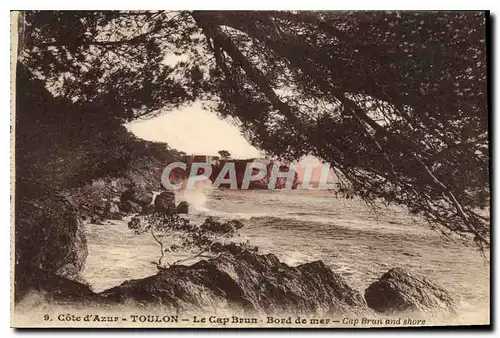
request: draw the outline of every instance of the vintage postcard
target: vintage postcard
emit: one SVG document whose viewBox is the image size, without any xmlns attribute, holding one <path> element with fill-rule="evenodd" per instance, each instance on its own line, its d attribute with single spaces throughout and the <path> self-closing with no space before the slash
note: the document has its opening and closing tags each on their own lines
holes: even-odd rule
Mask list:
<svg viewBox="0 0 500 338">
<path fill-rule="evenodd" d="M 12 326 L 19 328 L 75 327 L 80 328 L 381 328 L 490 325 L 490 173 L 488 84 L 489 12 L 476 11 L 25 11 L 11 12 L 12 146 Z"/>
</svg>

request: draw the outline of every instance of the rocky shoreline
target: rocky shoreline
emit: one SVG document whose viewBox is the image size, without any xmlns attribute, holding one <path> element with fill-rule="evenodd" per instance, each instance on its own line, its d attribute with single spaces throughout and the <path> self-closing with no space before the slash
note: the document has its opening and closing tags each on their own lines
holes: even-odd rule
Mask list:
<svg viewBox="0 0 500 338">
<path fill-rule="evenodd" d="M 272 254 L 262 254 L 236 244 L 227 244 L 219 248 L 219 253 L 212 258 L 201 260 L 191 265 L 175 265 L 162 269 L 155 275 L 146 278 L 126 281 L 120 285 L 98 293 L 93 292 L 78 276 L 85 263 L 87 248 L 82 219 L 79 215 L 78 207 L 63 195 L 38 201 L 23 209 L 32 212 L 31 218 L 25 218 L 24 225 L 33 229 L 40 224 L 46 239 L 41 250 L 29 252 L 32 264 L 24 267 L 22 278 L 16 278 L 16 290 L 41 290 L 48 300 L 56 303 L 65 302 L 104 304 L 122 304 L 131 302 L 145 306 L 155 304 L 177 311 L 206 310 L 217 308 L 226 308 L 235 313 L 249 313 L 272 314 L 278 313 L 328 315 L 368 312 L 379 313 L 395 313 L 407 311 L 433 311 L 456 313 L 457 306 L 448 292 L 428 279 L 413 274 L 400 268 L 392 268 L 371 285 L 362 293 L 350 287 L 343 277 L 333 271 L 320 260 L 290 267 Z M 153 211 L 187 213 L 187 204 L 175 205 L 175 195 L 166 191 L 154 197 L 153 193 L 130 186 L 120 195 L 119 202 L 103 200 L 103 212 L 98 215 L 102 220 L 134 214 L 146 214 Z M 17 293 L 16 301 L 22 299 L 23 293 Z"/>
<path fill-rule="evenodd" d="M 400 268 L 393 268 L 372 284 L 362 293 L 351 288 L 341 276 L 334 272 L 321 261 L 317 261 L 291 266 L 279 261 L 272 253 L 264 255 L 240 248 L 233 244 L 225 247 L 222 255 L 209 260 L 201 260 L 191 265 L 176 265 L 160 271 L 155 275 L 140 279 L 130 280 L 109 289 L 96 293 L 83 283 L 40 271 L 35 277 L 39 283 L 36 290 L 43 294 L 47 301 L 57 304 L 66 304 L 71 303 L 95 306 L 113 306 L 128 304 L 141 307 L 159 306 L 168 311 L 187 313 L 223 309 L 238 315 L 249 314 L 271 315 L 280 313 L 314 316 L 339 316 L 376 313 L 387 315 L 409 312 L 456 314 L 457 306 L 448 292 L 431 281 L 423 277 L 414 275 Z"/>
</svg>

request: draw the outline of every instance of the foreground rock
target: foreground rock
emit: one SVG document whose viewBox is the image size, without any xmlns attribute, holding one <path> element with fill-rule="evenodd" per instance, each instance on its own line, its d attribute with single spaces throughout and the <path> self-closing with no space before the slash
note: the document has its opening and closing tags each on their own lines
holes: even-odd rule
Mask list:
<svg viewBox="0 0 500 338">
<path fill-rule="evenodd" d="M 33 269 L 26 277 L 32 281 L 29 288 L 22 296 L 34 291 L 45 299 L 45 301 L 56 302 L 63 304 L 67 304 L 70 302 L 74 302 L 80 305 L 87 303 L 101 303 L 101 301 L 98 294 L 94 293 L 89 286 L 79 279 L 73 280 L 37 269 Z M 20 301 L 24 298 L 20 297 L 16 298 L 16 302 Z"/>
<path fill-rule="evenodd" d="M 57 275 L 71 279 L 77 278 L 78 274 L 82 269 L 88 253 L 87 244 L 82 219 L 78 216 L 77 208 L 68 198 L 56 193 L 47 193 L 47 195 L 36 199 L 19 201 L 16 210 L 15 244 L 16 256 L 15 278 L 16 282 L 16 292 L 39 282 L 36 279 L 39 274 L 34 274 L 33 271 L 39 271 L 43 274 Z"/>
<path fill-rule="evenodd" d="M 401 268 L 392 268 L 377 281 L 371 284 L 365 291 L 365 298 L 369 307 L 379 312 L 414 311 L 443 310 L 451 312 L 456 312 L 456 306 L 454 301 L 448 292 L 426 278 L 412 274 Z"/>
<path fill-rule="evenodd" d="M 160 304 L 164 307 L 190 311 L 199 309 L 208 310 L 228 308 L 233 312 L 245 312 L 303 314 L 326 314 L 358 312 L 360 310 L 366 311 L 366 304 L 361 294 L 349 287 L 340 275 L 333 273 L 321 260 L 300 265 L 296 267 L 291 267 L 281 262 L 272 254 L 260 255 L 252 251 L 245 250 L 235 245 L 224 246 L 219 258 L 204 260 L 190 266 L 174 266 L 161 271 L 156 275 L 144 279 L 128 281 L 121 285 L 100 293 L 107 301 L 118 302 L 136 301 L 145 304 Z"/>
</svg>

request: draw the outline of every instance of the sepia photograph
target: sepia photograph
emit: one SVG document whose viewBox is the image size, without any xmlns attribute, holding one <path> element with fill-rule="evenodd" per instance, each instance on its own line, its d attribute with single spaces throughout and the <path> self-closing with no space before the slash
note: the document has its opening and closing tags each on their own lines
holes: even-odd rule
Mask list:
<svg viewBox="0 0 500 338">
<path fill-rule="evenodd" d="M 11 11 L 11 326 L 15 328 L 259 328 L 316 329 L 490 327 L 491 172 L 490 125 L 491 20 L 489 11 L 331 10 L 305 11 L 154 10 L 25 10 Z"/>
</svg>

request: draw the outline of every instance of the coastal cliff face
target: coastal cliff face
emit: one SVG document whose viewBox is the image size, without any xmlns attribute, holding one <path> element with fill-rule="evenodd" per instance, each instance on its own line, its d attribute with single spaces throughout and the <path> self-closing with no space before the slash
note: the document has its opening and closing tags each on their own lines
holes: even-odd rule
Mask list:
<svg viewBox="0 0 500 338">
<path fill-rule="evenodd" d="M 26 290 L 37 285 L 40 272 L 73 280 L 78 279 L 78 274 L 83 268 L 88 254 L 87 243 L 83 222 L 74 203 L 61 194 L 48 193 L 44 196 L 36 199 L 18 201 L 19 208 L 16 208 L 15 248 L 15 267 L 16 299 L 21 298 Z"/>
</svg>

